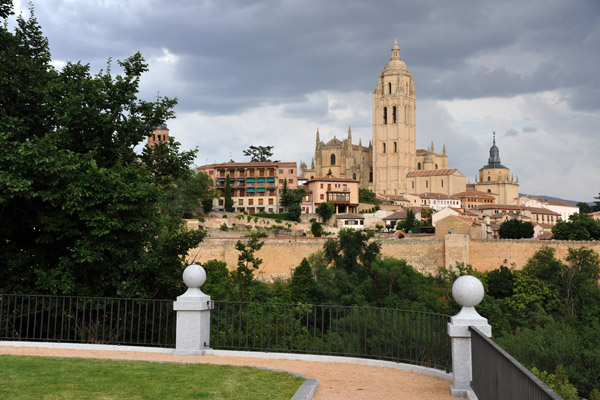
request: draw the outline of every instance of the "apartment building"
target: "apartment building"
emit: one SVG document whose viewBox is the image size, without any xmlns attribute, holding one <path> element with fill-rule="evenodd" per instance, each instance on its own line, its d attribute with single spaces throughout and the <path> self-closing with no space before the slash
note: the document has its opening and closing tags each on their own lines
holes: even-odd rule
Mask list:
<svg viewBox="0 0 600 400">
<path fill-rule="evenodd" d="M 284 212 L 279 204 L 280 196 L 285 181 L 289 189 L 296 189 L 298 184 L 297 171 L 297 166 L 295 162 L 248 162 L 246 163 L 224 163 L 207 165 L 197 168 L 199 172 L 205 173 L 212 178 L 219 195 L 213 205 L 215 210 L 224 210 L 226 182 L 229 178 L 233 203 L 234 212 L 246 212 L 250 214 L 265 212 L 270 213 Z"/>
<path fill-rule="evenodd" d="M 329 202 L 334 204 L 336 214 L 357 213 L 359 202 L 359 181 L 354 179 L 340 178 L 331 175 L 326 177 L 309 179 L 304 186 L 306 195 L 301 205 L 304 212 L 315 212 L 316 208 L 322 203 Z"/>
</svg>

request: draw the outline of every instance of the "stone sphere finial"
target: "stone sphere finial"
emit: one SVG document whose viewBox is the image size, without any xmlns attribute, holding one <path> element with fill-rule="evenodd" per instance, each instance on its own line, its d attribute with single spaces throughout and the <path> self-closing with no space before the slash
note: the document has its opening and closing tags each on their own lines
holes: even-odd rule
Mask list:
<svg viewBox="0 0 600 400">
<path fill-rule="evenodd" d="M 484 287 L 480 280 L 470 275 L 465 275 L 458 278 L 454 283 L 452 287 L 452 293 L 454 298 L 458 304 L 464 307 L 475 307 L 482 301 L 484 294 Z"/>
<path fill-rule="evenodd" d="M 206 279 L 206 271 L 202 266 L 195 264 L 187 266 L 183 273 L 183 280 L 187 287 L 191 289 L 196 288 L 200 288 L 205 283 Z"/>
</svg>

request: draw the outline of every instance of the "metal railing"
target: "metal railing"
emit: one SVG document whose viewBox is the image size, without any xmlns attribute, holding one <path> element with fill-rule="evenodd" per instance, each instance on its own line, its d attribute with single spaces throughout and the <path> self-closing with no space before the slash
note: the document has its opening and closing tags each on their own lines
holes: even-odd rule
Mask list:
<svg viewBox="0 0 600 400">
<path fill-rule="evenodd" d="M 169 300 L 156 300 L 59 296 L 0 294 L 0 340 L 43 341 L 106 344 L 169 347 L 175 347 L 175 315 L 173 309 L 173 302 Z"/>
<path fill-rule="evenodd" d="M 471 334 L 472 378 L 471 386 L 479 399 L 494 400 L 518 400 L 522 399 L 535 400 L 543 400 L 548 399 L 561 400 L 561 397 L 554 392 L 526 368 L 475 327 L 470 327 Z"/>
<path fill-rule="evenodd" d="M 211 316 L 211 347 L 215 349 L 228 349 L 315 354 L 360 357 L 411 363 L 449 371 L 451 367 L 451 348 L 447 328 L 450 316 L 424 312 L 380 308 L 321 305 L 257 303 L 214 301 Z"/>
</svg>

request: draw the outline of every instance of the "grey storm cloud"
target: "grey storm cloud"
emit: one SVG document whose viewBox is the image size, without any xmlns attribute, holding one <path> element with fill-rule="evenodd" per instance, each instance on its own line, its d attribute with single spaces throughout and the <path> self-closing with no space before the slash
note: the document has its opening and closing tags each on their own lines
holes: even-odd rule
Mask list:
<svg viewBox="0 0 600 400">
<path fill-rule="evenodd" d="M 50 40 L 54 57 L 63 60 L 91 62 L 94 68 L 102 68 L 109 57 L 121 59 L 139 50 L 148 57 L 163 48 L 180 57 L 175 78 L 185 83 L 184 90 L 178 94 L 181 110 L 198 110 L 218 114 L 234 113 L 261 103 L 272 104 L 301 101 L 304 95 L 319 90 L 343 91 L 348 90 L 372 91 L 375 83 L 374 71 L 383 69 L 394 38 L 398 38 L 402 56 L 417 79 L 420 97 L 436 99 L 465 99 L 495 96 L 506 96 L 564 88 L 573 107 L 585 109 L 600 109 L 600 92 L 596 70 L 600 60 L 599 2 L 591 0 L 572 3 L 554 0 L 487 2 L 387 1 L 308 1 L 287 3 L 274 0 L 205 2 L 186 1 L 110 2 L 78 2 L 47 0 L 35 5 L 38 18 Z M 511 46 L 518 48 L 512 60 L 507 58 L 505 66 L 490 67 L 473 65 L 470 60 L 484 54 L 491 54 Z M 516 72 L 510 64 L 526 53 L 540 54 L 544 60 L 530 73 Z M 170 84 L 156 81 L 156 91 Z"/>
</svg>

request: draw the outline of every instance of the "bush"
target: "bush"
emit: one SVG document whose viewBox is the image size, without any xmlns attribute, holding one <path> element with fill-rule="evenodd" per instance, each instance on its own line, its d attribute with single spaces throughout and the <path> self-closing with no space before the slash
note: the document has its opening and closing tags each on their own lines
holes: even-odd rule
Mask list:
<svg viewBox="0 0 600 400">
<path fill-rule="evenodd" d="M 228 231 L 229 228 L 228 227 L 226 223 L 224 223 L 220 226 L 220 230 L 223 231 Z"/>
<path fill-rule="evenodd" d="M 315 221 L 315 222 L 312 223 L 311 227 L 311 231 L 314 237 L 321 237 L 323 234 L 323 229 L 320 223 Z"/>
</svg>

